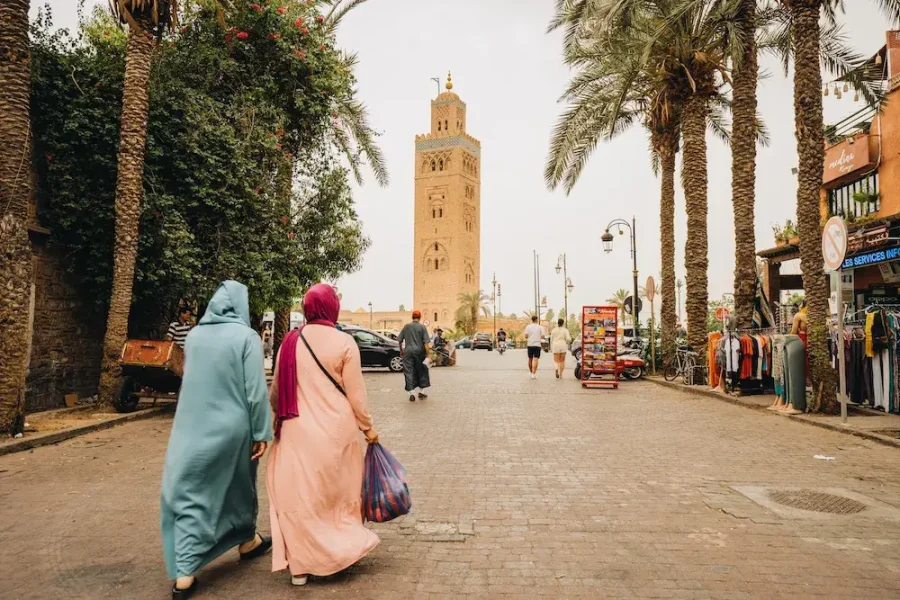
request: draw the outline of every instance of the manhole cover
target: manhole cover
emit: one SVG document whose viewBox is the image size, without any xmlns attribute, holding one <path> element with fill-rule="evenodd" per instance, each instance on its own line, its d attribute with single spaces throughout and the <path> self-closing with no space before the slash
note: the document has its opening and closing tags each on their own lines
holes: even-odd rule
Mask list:
<svg viewBox="0 0 900 600">
<path fill-rule="evenodd" d="M 868 508 L 865 504 L 852 499 L 837 495 L 809 490 L 779 490 L 770 492 L 769 496 L 771 500 L 788 507 L 809 511 L 833 514 L 854 514 L 862 512 Z"/>
</svg>

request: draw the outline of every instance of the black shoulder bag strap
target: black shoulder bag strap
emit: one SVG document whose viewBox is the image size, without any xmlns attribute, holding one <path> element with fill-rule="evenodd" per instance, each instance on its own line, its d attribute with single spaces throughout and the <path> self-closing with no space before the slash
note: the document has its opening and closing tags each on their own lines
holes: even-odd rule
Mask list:
<svg viewBox="0 0 900 600">
<path fill-rule="evenodd" d="M 323 366 L 319 360 L 301 331 L 299 335 L 305 346 L 320 369 L 328 378 L 335 387 L 346 397 L 346 393 L 342 387 Z"/>
</svg>

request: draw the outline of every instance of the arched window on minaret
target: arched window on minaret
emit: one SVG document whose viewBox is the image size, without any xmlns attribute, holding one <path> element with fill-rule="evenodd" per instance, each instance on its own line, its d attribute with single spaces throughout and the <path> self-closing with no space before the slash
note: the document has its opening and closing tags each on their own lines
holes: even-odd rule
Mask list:
<svg viewBox="0 0 900 600">
<path fill-rule="evenodd" d="M 431 170 L 433 173 L 436 169 L 436 163 L 433 159 L 431 162 Z"/>
<path fill-rule="evenodd" d="M 439 259 L 435 259 L 435 270 L 439 270 Z"/>
<path fill-rule="evenodd" d="M 442 171 L 444 170 L 444 160 L 442 159 L 440 159 L 439 164 L 439 170 Z"/>
<path fill-rule="evenodd" d="M 437 243 L 435 243 L 434 246 L 435 251 L 439 251 L 439 244 Z"/>
<path fill-rule="evenodd" d="M 441 124 L 442 126 L 440 119 L 438 122 L 438 131 L 441 131 Z"/>
<path fill-rule="evenodd" d="M 444 126 L 445 130 L 449 131 L 448 120 L 445 120 L 444 122 Z"/>
</svg>

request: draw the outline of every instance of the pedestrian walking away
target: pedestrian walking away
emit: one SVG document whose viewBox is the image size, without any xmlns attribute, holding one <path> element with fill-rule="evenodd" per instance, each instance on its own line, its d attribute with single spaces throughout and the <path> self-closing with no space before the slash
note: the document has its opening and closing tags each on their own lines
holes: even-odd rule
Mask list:
<svg viewBox="0 0 900 600">
<path fill-rule="evenodd" d="M 526 327 L 525 334 L 527 341 L 528 365 L 531 380 L 536 378 L 537 371 L 541 352 L 541 345 L 544 334 L 544 329 L 538 322 L 538 317 L 533 315 L 531 324 Z"/>
<path fill-rule="evenodd" d="M 303 309 L 307 324 L 286 334 L 279 351 L 269 399 L 275 414 L 275 440 L 267 462 L 267 484 L 273 540 L 273 572 L 289 569 L 293 585 L 305 585 L 309 575 L 328 576 L 347 568 L 372 551 L 379 543 L 379 537 L 364 526 L 361 492 L 364 474 L 364 466 L 360 435 L 361 430 L 370 444 L 379 441 L 369 410 L 359 348 L 351 337 L 337 330 L 335 326 L 340 308 L 338 296 L 331 285 L 317 284 L 304 296 Z"/>
<path fill-rule="evenodd" d="M 572 341 L 572 337 L 565 325 L 565 320 L 561 318 L 557 320 L 557 327 L 552 330 L 550 336 L 550 349 L 554 356 L 554 360 L 556 364 L 556 378 L 562 378 L 565 365 L 566 354 Z"/>
<path fill-rule="evenodd" d="M 414 310 L 412 314 L 412 321 L 404 326 L 398 337 L 403 365 L 403 369 L 405 381 L 405 388 L 411 403 L 416 400 L 416 390 L 418 389 L 418 399 L 426 399 L 425 389 L 430 388 L 430 376 L 429 369 L 425 362 L 429 352 L 429 337 L 426 327 L 420 323 L 421 317 L 421 311 Z"/>
<path fill-rule="evenodd" d="M 247 287 L 235 281 L 226 281 L 219 286 L 198 326 L 186 338 L 183 380 L 164 464 L 160 506 L 163 549 L 168 577 L 176 581 L 172 593 L 173 599 L 190 598 L 198 587 L 196 572 L 227 551 L 237 546 L 242 560 L 260 557 L 271 549 L 271 540 L 256 533 L 258 506 L 256 482 L 258 462 L 272 437 L 272 422 L 267 395 L 261 339 L 251 327 Z"/>
</svg>

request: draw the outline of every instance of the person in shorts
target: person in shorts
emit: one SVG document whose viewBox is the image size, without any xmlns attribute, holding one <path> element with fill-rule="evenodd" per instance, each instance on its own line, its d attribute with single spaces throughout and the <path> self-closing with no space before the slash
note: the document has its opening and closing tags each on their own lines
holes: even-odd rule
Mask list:
<svg viewBox="0 0 900 600">
<path fill-rule="evenodd" d="M 538 317 L 533 315 L 531 324 L 526 327 L 525 332 L 525 336 L 527 340 L 527 346 L 528 366 L 531 379 L 536 379 L 537 370 L 541 353 L 541 346 L 544 335 L 544 329 L 538 322 Z"/>
</svg>

